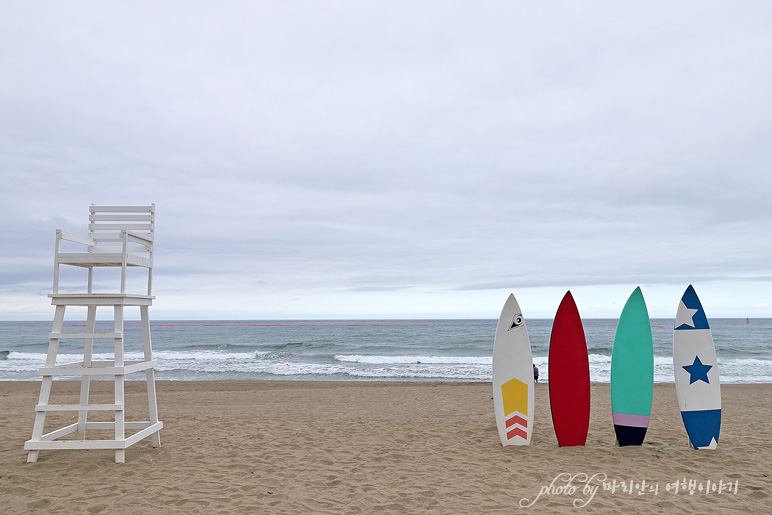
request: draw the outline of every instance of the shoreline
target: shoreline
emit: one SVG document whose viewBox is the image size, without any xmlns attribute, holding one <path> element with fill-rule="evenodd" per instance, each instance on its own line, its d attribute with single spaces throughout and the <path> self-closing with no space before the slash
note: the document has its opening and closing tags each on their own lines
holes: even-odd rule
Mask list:
<svg viewBox="0 0 772 515">
<path fill-rule="evenodd" d="M 0 423 L 6 436 L 0 445 L 0 511 L 11 513 L 37 510 L 86 513 L 148 513 L 154 511 L 216 513 L 250 512 L 283 513 L 352 513 L 380 510 L 403 513 L 513 512 L 534 510 L 564 513 L 576 511 L 583 502 L 593 511 L 680 512 L 768 509 L 772 488 L 768 464 L 772 459 L 770 416 L 771 383 L 722 385 L 722 433 L 717 451 L 698 451 L 688 448 L 673 383 L 655 383 L 651 424 L 643 447 L 615 447 L 608 383 L 593 383 L 590 428 L 586 447 L 558 448 L 550 417 L 548 383 L 537 384 L 532 445 L 501 447 L 495 427 L 489 382 L 208 380 L 204 381 L 157 381 L 159 416 L 164 423 L 160 448 L 153 449 L 146 439 L 127 449 L 125 464 L 114 464 L 112 451 L 41 451 L 38 464 L 27 464 L 23 443 L 30 437 L 40 381 L 0 381 Z M 147 405 L 143 381 L 126 382 L 127 420 L 140 418 Z M 78 394 L 79 381 L 56 381 L 52 400 Z M 103 402 L 112 395 L 112 382 L 92 382 L 92 402 Z M 675 494 L 667 486 L 685 478 L 687 489 Z M 648 487 L 632 492 L 623 491 L 622 484 L 640 485 L 643 480 Z M 709 491 L 716 484 L 736 486 L 736 491 Z M 695 490 L 688 494 L 690 480 Z"/>
</svg>

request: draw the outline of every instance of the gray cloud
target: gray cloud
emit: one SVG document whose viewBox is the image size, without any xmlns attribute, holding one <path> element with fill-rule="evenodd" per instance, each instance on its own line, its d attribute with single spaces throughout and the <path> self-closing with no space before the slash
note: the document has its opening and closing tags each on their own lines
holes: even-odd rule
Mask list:
<svg viewBox="0 0 772 515">
<path fill-rule="evenodd" d="M 84 3 L 69 5 L 6 4 L 0 17 L 0 147 L 3 200 L 0 206 L 2 224 L 0 296 L 47 289 L 55 228 L 84 232 L 88 203 L 158 204 L 157 290 L 174 296 L 215 289 L 223 298 L 314 293 L 429 291 L 452 292 L 525 287 L 711 281 L 770 277 L 772 212 L 767 203 L 771 191 L 772 39 L 768 23 L 772 10 L 765 2 L 637 3 L 452 3 L 334 2 L 310 5 L 280 2 Z"/>
</svg>

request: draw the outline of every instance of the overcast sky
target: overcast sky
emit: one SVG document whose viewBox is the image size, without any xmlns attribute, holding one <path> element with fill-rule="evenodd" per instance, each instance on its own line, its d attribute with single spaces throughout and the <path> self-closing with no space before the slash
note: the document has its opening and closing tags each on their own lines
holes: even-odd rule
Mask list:
<svg viewBox="0 0 772 515">
<path fill-rule="evenodd" d="M 526 317 L 552 317 L 565 291 L 571 288 L 582 316 L 617 317 L 628 295 L 641 284 L 652 317 L 674 317 L 683 289 L 693 283 L 709 316 L 772 316 L 772 3 L 764 1 L 570 2 L 458 1 L 34 2 L 0 0 L 0 320 L 49 319 L 55 229 L 86 233 L 88 204 L 157 204 L 154 318 L 288 319 L 370 317 L 497 317 L 508 293 L 515 293 Z"/>
</svg>

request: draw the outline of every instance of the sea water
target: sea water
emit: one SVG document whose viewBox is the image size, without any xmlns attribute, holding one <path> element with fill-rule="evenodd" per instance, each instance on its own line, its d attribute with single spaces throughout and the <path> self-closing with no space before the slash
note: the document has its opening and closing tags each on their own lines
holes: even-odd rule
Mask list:
<svg viewBox="0 0 772 515">
<path fill-rule="evenodd" d="M 318 380 L 481 381 L 490 381 L 495 320 L 359 320 L 351 321 L 152 321 L 152 337 L 157 379 L 167 380 L 271 379 Z M 710 319 L 717 354 L 720 378 L 723 383 L 749 383 L 772 382 L 772 319 Z M 51 326 L 49 322 L 0 322 L 0 380 L 37 380 L 37 369 L 44 365 Z M 617 319 L 589 319 L 583 321 L 587 341 L 591 381 L 609 382 L 612 346 Z M 651 319 L 654 351 L 654 381 L 673 382 L 672 343 L 674 319 Z M 539 368 L 541 381 L 548 381 L 548 354 L 552 320 L 527 320 L 534 362 Z M 125 360 L 142 359 L 141 330 L 138 321 L 126 323 Z M 58 356 L 59 363 L 81 361 L 82 341 L 62 340 Z M 112 341 L 96 340 L 94 360 L 112 360 Z M 83 331 L 84 322 L 65 322 L 64 331 Z M 112 332 L 112 322 L 97 322 L 97 331 Z M 143 379 L 145 374 L 132 374 L 128 379 Z"/>
</svg>

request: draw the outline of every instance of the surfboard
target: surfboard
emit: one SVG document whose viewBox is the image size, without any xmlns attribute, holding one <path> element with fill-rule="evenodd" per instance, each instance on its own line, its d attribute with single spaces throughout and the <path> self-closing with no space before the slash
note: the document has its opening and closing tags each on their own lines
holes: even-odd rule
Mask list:
<svg viewBox="0 0 772 515">
<path fill-rule="evenodd" d="M 585 445 L 588 432 L 590 415 L 590 380 L 588 354 L 585 335 L 580 316 L 571 292 L 567 291 L 559 306 L 554 321 L 550 340 L 548 368 L 549 372 L 549 390 L 552 419 L 559 446 L 581 446 Z"/>
<path fill-rule="evenodd" d="M 650 420 L 653 393 L 653 345 L 651 327 L 645 302 L 640 287 L 637 287 L 627 300 L 619 319 L 613 343 L 611 365 L 610 388 L 612 415 L 618 446 L 642 445 Z"/>
<path fill-rule="evenodd" d="M 492 368 L 492 379 L 495 419 L 502 446 L 515 445 L 530 445 L 534 412 L 534 391 L 533 364 L 529 338 L 522 312 L 514 295 L 510 294 L 503 307 L 497 326 L 494 341 Z"/>
<path fill-rule="evenodd" d="M 677 311 L 673 339 L 673 360 L 676 392 L 681 413 L 691 446 L 697 449 L 715 449 L 718 443 L 721 421 L 721 402 L 720 385 L 716 352 L 709 324 L 702 305 L 692 285 L 689 285 L 682 297 Z"/>
</svg>

